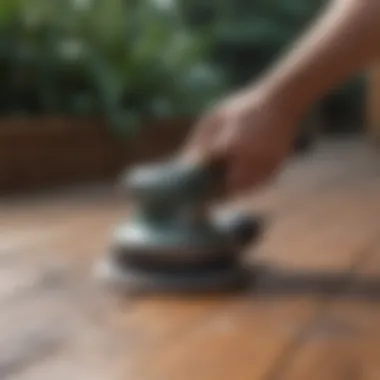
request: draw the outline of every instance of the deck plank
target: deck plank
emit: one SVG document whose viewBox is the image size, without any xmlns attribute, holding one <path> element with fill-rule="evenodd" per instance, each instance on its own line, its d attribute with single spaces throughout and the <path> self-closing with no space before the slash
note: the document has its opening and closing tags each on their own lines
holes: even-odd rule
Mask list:
<svg viewBox="0 0 380 380">
<path fill-rule="evenodd" d="M 307 270 L 319 277 L 355 272 L 362 256 L 379 233 L 378 223 L 380 215 L 374 206 L 379 200 L 379 192 L 364 185 L 361 193 L 340 190 L 341 197 L 334 197 L 334 207 L 328 202 L 319 202 L 316 208 L 312 197 L 310 205 L 293 217 L 293 227 L 298 233 L 288 236 L 286 242 L 274 233 L 266 238 L 261 248 L 267 253 L 271 247 L 276 249 L 272 255 L 267 255 L 267 261 L 260 260 L 267 265 L 273 265 L 284 272 L 281 277 L 276 276 L 276 271 L 260 277 L 255 290 L 256 297 L 243 299 L 237 312 L 231 308 L 220 315 L 215 315 L 203 329 L 190 333 L 150 360 L 143 362 L 138 378 L 151 380 L 172 379 L 231 379 L 265 379 L 272 374 L 272 368 L 277 366 L 293 350 L 293 346 L 304 336 L 330 303 L 347 285 L 345 280 L 332 284 L 320 293 L 305 294 L 301 302 L 297 297 L 301 289 L 297 289 L 297 273 L 303 275 Z M 293 286 L 288 294 L 283 290 L 287 280 L 286 269 L 292 269 L 289 273 L 293 278 Z M 224 315 L 226 319 L 227 331 L 213 327 Z M 289 219 L 278 220 L 278 229 L 287 228 Z M 307 285 L 307 275 L 298 284 L 299 288 Z M 293 329 L 285 330 L 280 327 L 291 324 Z M 228 330 L 228 320 L 232 327 Z"/>
<path fill-rule="evenodd" d="M 256 287 L 243 294 L 184 298 L 169 297 L 121 298 L 103 289 L 92 276 L 93 263 L 105 252 L 111 226 L 127 214 L 127 207 L 111 197 L 89 198 L 73 195 L 11 203 L 0 207 L 7 220 L 0 225 L 0 310 L 0 378 L 13 380 L 77 378 L 121 380 L 126 378 L 142 380 L 231 379 L 251 380 L 319 378 L 315 373 L 322 361 L 331 362 L 334 351 L 327 346 L 330 341 L 343 353 L 341 363 L 329 368 L 326 363 L 324 378 L 343 378 L 345 368 L 358 351 L 343 348 L 348 338 L 344 328 L 329 336 L 331 322 L 320 322 L 341 319 L 343 327 L 354 322 L 342 320 L 346 314 L 362 326 L 369 319 L 367 334 L 374 333 L 370 338 L 362 338 L 359 348 L 377 350 L 376 318 L 368 316 L 378 308 L 373 302 L 365 304 L 369 311 L 360 315 L 360 301 L 341 300 L 341 296 L 352 284 L 352 276 L 366 267 L 373 268 L 376 257 L 373 247 L 379 234 L 380 189 L 379 172 L 373 152 L 360 142 L 327 143 L 317 152 L 299 162 L 294 162 L 272 186 L 241 201 L 246 209 L 271 213 L 273 220 L 261 243 L 250 248 L 248 258 L 250 264 L 264 266 L 257 278 Z"/>
<path fill-rule="evenodd" d="M 378 360 L 380 347 L 380 331 L 379 327 L 380 309 L 380 241 L 377 241 L 372 247 L 371 253 L 343 294 L 328 307 L 325 314 L 320 316 L 312 325 L 292 357 L 281 372 L 277 373 L 273 379 L 283 380 L 314 379 L 338 380 L 342 379 L 371 380 L 379 378 L 380 374 L 380 365 Z"/>
</svg>

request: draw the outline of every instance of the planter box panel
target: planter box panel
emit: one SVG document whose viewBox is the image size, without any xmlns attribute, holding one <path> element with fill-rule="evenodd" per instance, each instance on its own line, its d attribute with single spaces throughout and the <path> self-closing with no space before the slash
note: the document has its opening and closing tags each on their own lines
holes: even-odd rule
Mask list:
<svg viewBox="0 0 380 380">
<path fill-rule="evenodd" d="M 46 117 L 38 120 L 0 120 L 0 189 L 23 189 L 49 186 L 96 180 L 112 179 L 126 166 L 139 162 L 153 160 L 175 152 L 187 134 L 191 123 L 191 119 L 182 119 L 149 123 L 138 134 L 127 139 L 117 138 L 109 132 L 107 124 L 102 120 L 84 118 L 80 119 L 58 118 L 50 118 Z"/>
</svg>

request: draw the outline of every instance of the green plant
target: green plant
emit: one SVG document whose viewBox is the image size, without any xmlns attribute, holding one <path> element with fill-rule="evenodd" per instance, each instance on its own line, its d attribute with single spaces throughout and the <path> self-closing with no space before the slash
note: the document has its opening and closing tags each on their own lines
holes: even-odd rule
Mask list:
<svg viewBox="0 0 380 380">
<path fill-rule="evenodd" d="M 293 40 L 316 14 L 327 0 L 313 0 L 306 2 L 295 0 L 257 0 L 250 2 L 243 0 L 106 0 L 1 0 L 0 5 L 0 77 L 2 84 L 0 95 L 0 109 L 3 114 L 19 112 L 66 114 L 101 114 L 108 118 L 113 129 L 121 133 L 129 133 L 145 119 L 197 114 L 224 93 L 260 75 Z M 340 109 L 353 109 L 361 94 L 354 88 L 343 86 L 339 91 L 323 100 L 326 104 L 341 104 Z"/>
<path fill-rule="evenodd" d="M 213 61 L 218 63 L 230 78 L 232 87 L 238 87 L 257 77 L 285 51 L 317 15 L 317 14 L 329 0 L 312 0 L 308 1 L 290 0 L 257 0 L 253 1 L 237 0 L 177 0 L 182 13 L 182 17 L 189 27 L 196 29 L 212 29 L 214 38 Z M 347 119 L 354 119 L 356 124 L 360 124 L 363 119 L 358 111 L 361 106 L 363 79 L 359 78 L 344 84 L 331 94 L 321 99 L 322 107 L 317 106 L 319 113 L 323 113 L 335 124 L 339 118 L 347 126 Z"/>
<path fill-rule="evenodd" d="M 49 1 L 37 0 L 7 0 L 0 11 L 2 23 L 2 64 L 7 67 L 10 96 L 16 109 L 22 105 L 20 94 L 27 86 L 37 100 L 36 112 L 61 113 L 103 113 L 117 132 L 129 132 L 144 119 L 170 117 L 197 113 L 223 91 L 225 82 L 222 72 L 208 62 L 212 40 L 185 26 L 174 7 L 164 8 L 152 1 L 94 0 Z M 21 87 L 17 84 L 15 78 L 27 72 L 34 74 Z"/>
<path fill-rule="evenodd" d="M 239 86 L 256 76 L 272 62 L 280 52 L 288 46 L 317 12 L 325 0 L 315 0 L 304 2 L 297 0 L 282 1 L 278 0 L 258 0 L 250 2 L 242 0 L 215 0 L 206 2 L 199 0 L 178 0 L 182 11 L 183 17 L 190 26 L 196 29 L 212 27 L 215 39 L 214 60 L 220 63 L 226 72 L 230 73 L 235 86 Z"/>
</svg>

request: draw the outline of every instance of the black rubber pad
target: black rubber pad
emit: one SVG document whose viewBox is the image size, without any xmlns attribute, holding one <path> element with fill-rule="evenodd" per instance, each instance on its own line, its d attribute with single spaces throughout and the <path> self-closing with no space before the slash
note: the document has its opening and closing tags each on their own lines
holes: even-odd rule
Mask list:
<svg viewBox="0 0 380 380">
<path fill-rule="evenodd" d="M 166 258 L 158 253 L 149 257 L 142 255 L 134 254 L 134 255 L 129 252 L 117 252 L 113 251 L 109 258 L 116 265 L 120 267 L 127 267 L 137 271 L 150 272 L 172 272 L 176 273 L 179 272 L 183 273 L 192 272 L 200 272 L 218 269 L 228 269 L 234 266 L 236 259 L 232 253 L 228 252 L 222 252 L 217 255 L 211 256 L 207 256 L 200 258 L 196 257 L 192 259 L 180 260 L 171 259 L 171 257 Z"/>
<path fill-rule="evenodd" d="M 247 274 L 245 270 L 237 265 L 233 265 L 228 267 L 221 267 L 209 268 L 202 270 L 169 272 L 162 270 L 144 270 L 118 265 L 110 257 L 101 263 L 98 269 L 98 273 L 103 281 L 116 288 L 122 291 L 133 292 L 155 292 L 216 292 L 236 290 L 242 288 L 248 283 Z"/>
</svg>

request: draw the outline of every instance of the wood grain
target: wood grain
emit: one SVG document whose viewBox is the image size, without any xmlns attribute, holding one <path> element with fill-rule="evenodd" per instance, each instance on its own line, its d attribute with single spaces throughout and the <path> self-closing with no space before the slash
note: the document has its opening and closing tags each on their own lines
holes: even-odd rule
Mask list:
<svg viewBox="0 0 380 380">
<path fill-rule="evenodd" d="M 277 373 L 276 379 L 282 380 L 295 379 L 331 379 L 338 380 L 342 379 L 369 380 L 378 378 L 380 371 L 378 359 L 380 347 L 380 331 L 378 325 L 380 314 L 380 283 L 379 279 L 380 267 L 380 245 L 378 241 L 372 247 L 367 259 L 362 265 L 343 294 L 328 307 L 325 314 L 316 319 L 296 351 L 285 367 L 282 373 Z"/>
<path fill-rule="evenodd" d="M 121 297 L 102 287 L 93 276 L 92 269 L 98 258 L 106 252 L 109 234 L 113 225 L 127 216 L 128 207 L 112 193 L 65 192 L 21 199 L 8 199 L 0 203 L 0 210 L 5 217 L 0 226 L 0 378 L 13 380 L 81 378 L 92 379 L 185 380 L 190 379 L 225 380 L 377 379 L 379 371 L 378 358 L 380 346 L 380 335 L 378 331 L 380 288 L 377 278 L 380 259 L 379 223 L 380 219 L 380 180 L 376 154 L 362 141 L 323 142 L 317 150 L 302 160 L 291 162 L 287 170 L 268 187 L 236 203 L 254 212 L 260 210 L 271 214 L 272 220 L 260 244 L 252 246 L 247 253 L 248 264 L 257 270 L 255 286 L 244 293 L 214 296 L 209 295 L 190 297 Z"/>
</svg>

